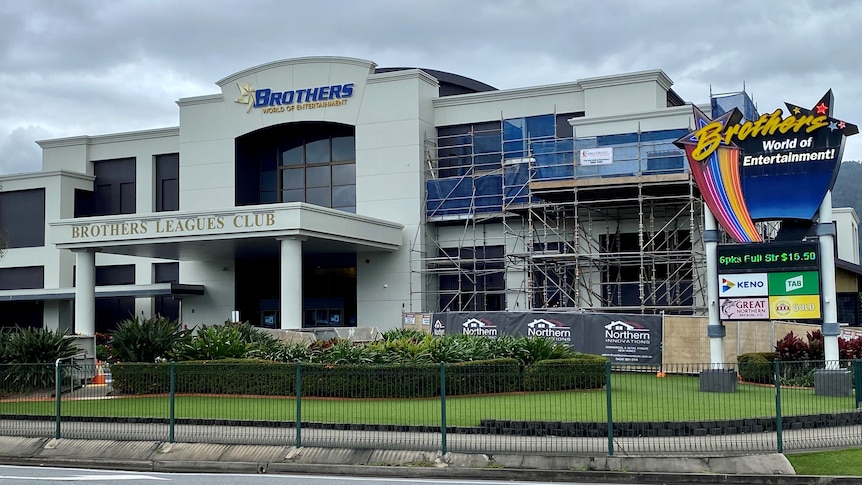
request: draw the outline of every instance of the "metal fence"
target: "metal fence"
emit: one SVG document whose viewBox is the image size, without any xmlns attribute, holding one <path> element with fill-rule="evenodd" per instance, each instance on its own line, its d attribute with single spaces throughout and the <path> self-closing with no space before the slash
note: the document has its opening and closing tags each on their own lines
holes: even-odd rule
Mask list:
<svg viewBox="0 0 862 485">
<path fill-rule="evenodd" d="M 780 362 L 721 366 L 733 379 L 733 392 L 703 392 L 700 372 L 715 365 L 632 366 L 552 364 L 532 366 L 486 363 L 399 366 L 299 364 L 185 363 L 115 365 L 113 369 L 68 364 L 0 365 L 0 435 L 70 438 L 140 440 L 419 450 L 449 452 L 539 452 L 548 454 L 671 455 L 766 453 L 862 444 L 862 360 L 825 366 L 823 362 Z"/>
</svg>

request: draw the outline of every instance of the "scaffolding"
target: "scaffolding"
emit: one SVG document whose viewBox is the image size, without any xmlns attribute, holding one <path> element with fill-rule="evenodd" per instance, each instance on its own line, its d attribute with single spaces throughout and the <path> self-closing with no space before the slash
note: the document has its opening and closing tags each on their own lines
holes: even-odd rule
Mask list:
<svg viewBox="0 0 862 485">
<path fill-rule="evenodd" d="M 705 314 L 706 306 L 705 253 L 702 242 L 703 206 L 681 151 L 671 144 L 690 128 L 579 139 L 560 137 L 560 128 L 550 135 L 524 129 L 520 139 L 506 138 L 507 120 L 500 120 L 496 129 L 490 124 L 461 130 L 457 135 L 439 132 L 426 141 L 427 180 L 425 238 L 414 242 L 414 265 L 422 275 L 427 311 L 543 310 L 548 309 L 641 313 Z M 587 164 L 580 160 L 581 151 L 598 148 L 612 151 L 612 162 Z M 498 137 L 496 143 L 488 143 L 489 137 Z M 558 124 L 562 115 L 552 115 Z"/>
</svg>

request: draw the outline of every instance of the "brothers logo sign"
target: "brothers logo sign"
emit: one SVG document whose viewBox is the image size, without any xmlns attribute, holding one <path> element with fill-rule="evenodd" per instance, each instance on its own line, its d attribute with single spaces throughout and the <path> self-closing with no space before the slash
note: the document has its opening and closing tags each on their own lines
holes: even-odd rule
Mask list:
<svg viewBox="0 0 862 485">
<path fill-rule="evenodd" d="M 695 130 L 674 143 L 686 151 L 693 177 L 707 205 L 723 228 L 736 242 L 758 242 L 762 240 L 754 225 L 754 221 L 791 219 L 810 220 L 814 217 L 826 193 L 832 186 L 837 175 L 846 137 L 858 133 L 857 126 L 832 117 L 833 97 L 830 89 L 811 110 L 785 103 L 791 114 L 784 116 L 781 108 L 740 124 L 743 115 L 736 108 L 713 121 L 694 106 Z"/>
<path fill-rule="evenodd" d="M 265 114 L 298 110 L 340 106 L 345 105 L 347 101 L 353 94 L 354 88 L 353 83 L 312 87 L 282 91 L 269 88 L 252 88 L 248 82 L 243 85 L 237 84 L 240 95 L 234 102 L 247 105 L 246 112 L 250 112 L 252 108 L 260 108 Z"/>
</svg>

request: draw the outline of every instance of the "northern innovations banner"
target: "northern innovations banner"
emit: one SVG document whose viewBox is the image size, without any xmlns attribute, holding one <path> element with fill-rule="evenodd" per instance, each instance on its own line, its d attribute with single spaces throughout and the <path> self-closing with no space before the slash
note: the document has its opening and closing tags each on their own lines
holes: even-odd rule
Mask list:
<svg viewBox="0 0 862 485">
<path fill-rule="evenodd" d="M 606 356 L 614 363 L 637 364 L 661 364 L 662 323 L 661 316 L 653 315 L 585 313 L 496 312 L 447 312 L 433 314 L 433 330 L 434 335 L 453 334 L 481 335 L 494 338 L 504 335 L 550 338 L 579 352 Z"/>
</svg>

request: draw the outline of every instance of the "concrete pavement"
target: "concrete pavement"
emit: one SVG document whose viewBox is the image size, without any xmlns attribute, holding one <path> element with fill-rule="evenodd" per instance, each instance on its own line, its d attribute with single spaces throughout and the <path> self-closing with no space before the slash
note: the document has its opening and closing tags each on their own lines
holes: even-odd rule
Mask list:
<svg viewBox="0 0 862 485">
<path fill-rule="evenodd" d="M 798 477 L 783 454 L 684 457 L 648 456 L 567 455 L 536 453 L 440 453 L 428 451 L 307 447 L 298 448 L 293 446 L 198 443 L 170 443 L 152 440 L 136 441 L 0 436 L 0 463 L 7 464 L 170 472 L 294 473 L 439 479 L 450 478 L 471 479 L 618 482 L 639 483 L 701 483 L 766 484 L 859 483 L 859 477 Z"/>
</svg>

